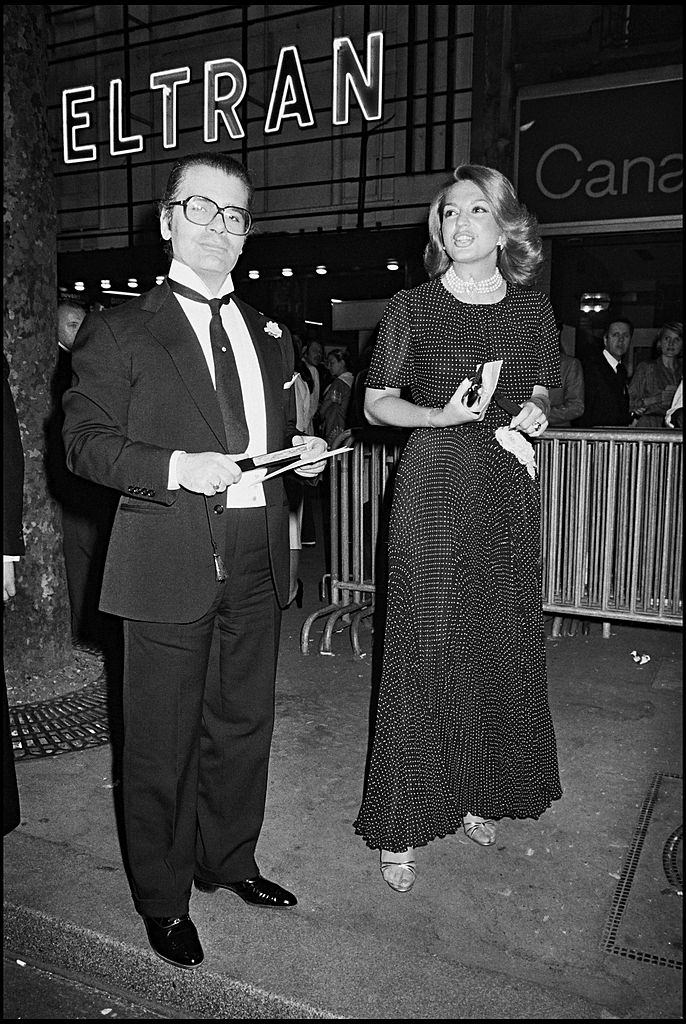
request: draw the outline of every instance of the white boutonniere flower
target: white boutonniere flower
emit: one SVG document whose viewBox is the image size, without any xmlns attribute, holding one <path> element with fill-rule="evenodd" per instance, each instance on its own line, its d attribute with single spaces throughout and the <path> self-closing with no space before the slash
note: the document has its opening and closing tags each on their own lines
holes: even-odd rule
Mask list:
<svg viewBox="0 0 686 1024">
<path fill-rule="evenodd" d="M 504 426 L 496 430 L 495 437 L 502 448 L 513 454 L 522 465 L 526 466 L 528 474 L 534 479 L 536 475 L 536 465 L 534 448 L 520 431 Z"/>
<path fill-rule="evenodd" d="M 264 329 L 265 332 L 274 338 L 277 339 L 281 338 L 283 333 L 282 330 L 276 322 L 272 321 L 268 321 Z"/>
</svg>

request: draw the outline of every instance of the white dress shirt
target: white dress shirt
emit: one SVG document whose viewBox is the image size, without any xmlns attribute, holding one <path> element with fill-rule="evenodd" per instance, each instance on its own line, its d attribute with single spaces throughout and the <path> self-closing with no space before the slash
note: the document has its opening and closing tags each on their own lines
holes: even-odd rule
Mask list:
<svg viewBox="0 0 686 1024">
<path fill-rule="evenodd" d="M 616 374 L 620 361 L 615 358 L 608 350 L 604 348 L 603 350 L 603 354 L 606 360 Z"/>
<path fill-rule="evenodd" d="M 244 453 L 230 453 L 236 457 L 266 453 L 267 435 L 264 389 L 258 360 L 249 330 L 236 304 L 232 302 L 222 306 L 220 312 L 223 325 L 231 344 L 241 384 L 245 415 L 249 433 L 249 443 Z M 213 383 L 216 387 L 214 361 L 209 332 L 211 313 L 209 305 L 175 294 L 175 298 L 179 303 L 197 337 Z M 225 507 L 260 507 L 266 504 L 263 486 L 253 483 L 266 475 L 266 468 L 245 472 L 239 482 L 228 488 L 225 497 Z M 168 276 L 173 280 L 190 288 L 208 298 L 219 297 L 234 290 L 231 275 L 227 275 L 216 296 L 212 295 L 193 270 L 176 260 L 172 260 Z M 174 452 L 170 460 L 168 489 L 179 489 L 176 466 L 180 452 Z"/>
</svg>

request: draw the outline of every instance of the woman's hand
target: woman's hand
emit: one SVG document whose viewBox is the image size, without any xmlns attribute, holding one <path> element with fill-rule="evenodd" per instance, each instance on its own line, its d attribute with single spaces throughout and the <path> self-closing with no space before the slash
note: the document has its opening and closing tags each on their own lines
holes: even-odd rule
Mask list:
<svg viewBox="0 0 686 1024">
<path fill-rule="evenodd" d="M 473 381 L 469 378 L 465 378 L 446 405 L 442 409 L 430 410 L 428 426 L 436 427 L 454 426 L 482 421 L 489 405 L 489 401 L 483 402 L 480 397 L 470 408 L 463 402 L 467 391 L 471 388 Z"/>
<path fill-rule="evenodd" d="M 516 429 L 532 437 L 540 437 L 549 425 L 548 418 L 549 404 L 548 399 L 533 397 L 522 405 L 521 412 L 513 418 L 510 424 L 510 429 Z"/>
</svg>

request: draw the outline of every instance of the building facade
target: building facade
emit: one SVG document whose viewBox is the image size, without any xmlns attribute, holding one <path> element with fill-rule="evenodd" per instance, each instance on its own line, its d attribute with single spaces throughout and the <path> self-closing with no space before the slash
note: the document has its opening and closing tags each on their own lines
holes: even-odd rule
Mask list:
<svg viewBox="0 0 686 1024">
<path fill-rule="evenodd" d="M 109 304 L 154 284 L 168 266 L 157 236 L 156 209 L 172 159 L 201 150 L 227 151 L 245 163 L 256 182 L 255 228 L 234 275 L 242 296 L 301 330 L 321 331 L 326 341 L 356 340 L 337 326 L 336 300 L 376 305 L 399 289 L 422 281 L 427 207 L 436 188 L 460 161 L 487 162 L 508 174 L 541 223 L 549 258 L 543 280 L 560 318 L 576 330 L 593 331 L 604 309 L 583 308 L 589 294 L 622 306 L 646 332 L 666 319 L 681 319 L 681 9 L 675 5 L 362 5 L 111 5 L 51 7 L 52 30 L 50 119 L 58 200 L 58 262 L 60 285 L 70 291 L 79 280 L 90 300 Z"/>
</svg>

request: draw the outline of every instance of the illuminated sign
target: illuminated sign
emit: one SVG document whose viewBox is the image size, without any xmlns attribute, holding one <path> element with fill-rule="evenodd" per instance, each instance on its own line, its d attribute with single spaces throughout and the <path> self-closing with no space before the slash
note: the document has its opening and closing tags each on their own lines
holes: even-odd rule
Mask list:
<svg viewBox="0 0 686 1024">
<path fill-rule="evenodd" d="M 682 108 L 681 69 L 669 68 L 523 88 L 518 98 L 516 177 L 519 197 L 535 215 L 547 234 L 576 232 L 582 225 L 609 232 L 625 226 L 634 230 L 681 225 L 683 183 Z"/>
<path fill-rule="evenodd" d="M 353 93 L 367 122 L 382 118 L 383 90 L 383 32 L 372 32 L 367 36 L 366 65 L 362 64 L 349 37 L 337 37 L 333 41 L 332 80 L 332 124 L 339 125 L 349 124 L 351 97 Z M 204 103 L 203 136 L 206 143 L 218 142 L 222 129 L 234 140 L 243 138 L 245 133 L 237 110 L 247 91 L 248 80 L 245 68 L 231 57 L 207 61 L 204 66 Z M 270 96 L 264 127 L 265 134 L 279 132 L 288 119 L 295 121 L 300 129 L 307 129 L 315 125 L 307 84 L 297 47 L 290 45 L 281 48 Z M 62 133 L 64 162 L 68 164 L 96 161 L 97 148 L 82 134 L 95 127 L 89 106 L 95 102 L 95 89 L 93 84 L 62 90 Z M 166 150 L 177 146 L 179 91 L 191 81 L 191 69 L 185 66 L 153 72 L 150 76 L 150 90 L 160 90 L 162 105 L 162 142 Z M 122 81 L 117 78 L 109 82 L 109 152 L 113 157 L 144 151 L 144 140 L 142 135 L 124 136 L 124 99 Z"/>
</svg>

